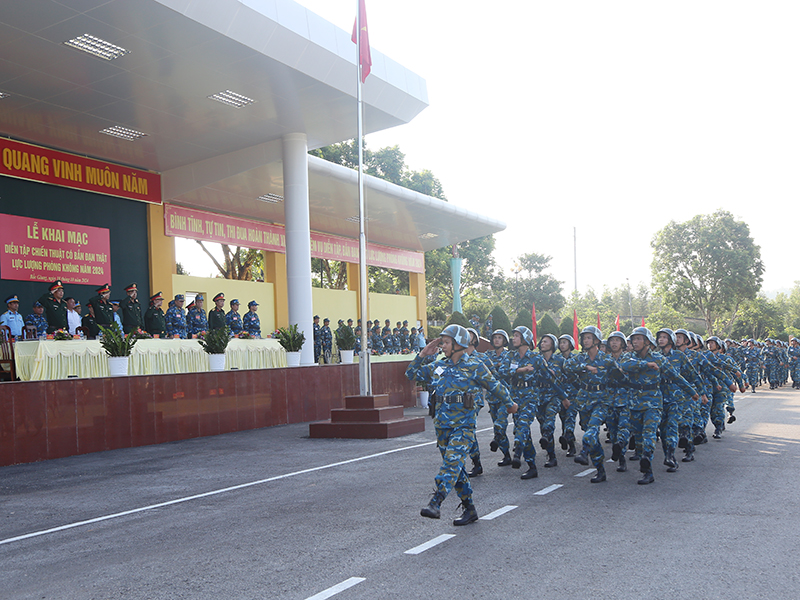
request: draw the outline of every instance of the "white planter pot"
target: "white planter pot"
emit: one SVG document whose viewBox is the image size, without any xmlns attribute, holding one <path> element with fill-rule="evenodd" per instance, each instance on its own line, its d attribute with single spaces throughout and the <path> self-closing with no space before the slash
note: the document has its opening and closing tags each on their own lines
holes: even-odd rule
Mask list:
<svg viewBox="0 0 800 600">
<path fill-rule="evenodd" d="M 109 376 L 127 376 L 128 372 L 129 356 L 115 357 L 108 356 L 108 364 Z"/>
<path fill-rule="evenodd" d="M 354 357 L 354 350 L 340 350 L 341 364 L 352 364 Z"/>
<path fill-rule="evenodd" d="M 208 354 L 209 359 L 210 371 L 214 372 L 215 371 L 219 372 L 224 370 L 225 366 L 225 353 L 221 354 Z"/>
<path fill-rule="evenodd" d="M 299 351 L 297 352 L 286 352 L 287 362 L 287 366 L 291 367 L 296 366 L 300 366 L 301 356 L 301 352 Z"/>
<path fill-rule="evenodd" d="M 428 408 L 429 402 L 429 391 L 418 391 L 418 397 L 419 405 L 423 408 Z"/>
</svg>

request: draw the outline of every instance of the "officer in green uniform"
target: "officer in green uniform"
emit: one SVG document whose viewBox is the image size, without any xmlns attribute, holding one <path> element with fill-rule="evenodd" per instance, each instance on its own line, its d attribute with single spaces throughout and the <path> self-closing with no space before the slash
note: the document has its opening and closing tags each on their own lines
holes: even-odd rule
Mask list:
<svg viewBox="0 0 800 600">
<path fill-rule="evenodd" d="M 209 330 L 222 329 L 226 327 L 226 314 L 224 309 L 225 301 L 224 293 L 221 292 L 212 298 L 215 304 L 215 308 L 208 312 L 208 324 Z"/>
<path fill-rule="evenodd" d="M 150 297 L 150 305 L 144 316 L 145 329 L 148 333 L 154 336 L 164 337 L 166 329 L 166 324 L 164 312 L 161 308 L 163 301 L 162 292 L 158 293 Z"/>
<path fill-rule="evenodd" d="M 125 334 L 138 329 L 143 328 L 144 325 L 142 316 L 141 305 L 138 299 L 137 283 L 132 283 L 124 289 L 127 295 L 120 303 L 120 310 L 122 313 L 122 320 L 123 330 Z"/>
<path fill-rule="evenodd" d="M 114 310 L 109 300 L 110 294 L 110 285 L 107 283 L 95 290 L 98 295 L 90 299 L 87 304 L 93 307 L 94 313 L 94 318 L 98 326 L 109 327 L 114 323 Z"/>
<path fill-rule="evenodd" d="M 47 333 L 52 333 L 59 329 L 68 329 L 66 302 L 63 301 L 64 294 L 64 290 L 61 280 L 56 280 L 50 286 L 48 292 L 41 296 L 38 301 L 43 306 L 46 319 L 48 324 Z"/>
</svg>

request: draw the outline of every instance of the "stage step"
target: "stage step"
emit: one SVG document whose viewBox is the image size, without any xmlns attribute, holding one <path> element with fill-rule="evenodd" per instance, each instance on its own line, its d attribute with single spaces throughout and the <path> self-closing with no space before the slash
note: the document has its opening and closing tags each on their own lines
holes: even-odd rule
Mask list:
<svg viewBox="0 0 800 600">
<path fill-rule="evenodd" d="M 309 424 L 309 434 L 311 438 L 383 439 L 397 437 L 425 431 L 425 417 L 403 417 L 403 406 L 389 406 L 389 395 L 377 395 L 375 396 L 349 396 L 345 398 L 346 409 L 332 409 L 330 420 Z"/>
</svg>

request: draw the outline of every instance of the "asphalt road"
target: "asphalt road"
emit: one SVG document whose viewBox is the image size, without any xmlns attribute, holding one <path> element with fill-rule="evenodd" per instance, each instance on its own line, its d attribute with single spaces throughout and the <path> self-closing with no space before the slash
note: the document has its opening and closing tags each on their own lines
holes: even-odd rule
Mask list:
<svg viewBox="0 0 800 600">
<path fill-rule="evenodd" d="M 100 453 L 0 469 L 0 599 L 273 599 L 493 598 L 712 599 L 800 599 L 800 526 L 798 488 L 800 449 L 800 390 L 786 389 L 737 395 L 737 420 L 722 437 L 698 448 L 697 460 L 668 475 L 658 450 L 654 485 L 638 486 L 636 466 L 621 475 L 610 466 L 608 482 L 590 485 L 587 470 L 559 452 L 559 467 L 545 470 L 538 455 L 539 479 L 520 481 L 520 471 L 495 467 L 497 455 L 488 452 L 490 420 L 484 411 L 478 421 L 486 474 L 473 480 L 477 508 L 482 517 L 509 506 L 502 515 L 463 528 L 451 526 L 458 514 L 455 493 L 446 499 L 440 521 L 421 518 L 418 510 L 427 503 L 440 462 L 430 419 L 425 433 L 392 440 L 309 440 L 307 425 L 293 425 L 140 448 Z M 443 535 L 452 536 L 417 554 L 406 553 Z M 562 487 L 536 496 L 554 484 Z"/>
</svg>

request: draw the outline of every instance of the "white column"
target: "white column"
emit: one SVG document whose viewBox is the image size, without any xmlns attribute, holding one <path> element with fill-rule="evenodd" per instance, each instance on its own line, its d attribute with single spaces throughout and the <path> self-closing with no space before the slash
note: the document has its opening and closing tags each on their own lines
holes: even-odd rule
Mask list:
<svg viewBox="0 0 800 600">
<path fill-rule="evenodd" d="M 298 324 L 298 328 L 304 332 L 305 340 L 301 356 L 301 365 L 314 365 L 313 336 L 313 311 L 311 273 L 310 234 L 307 138 L 305 134 L 293 133 L 282 136 L 283 161 L 286 261 L 288 304 L 288 315 L 290 324 Z"/>
</svg>

